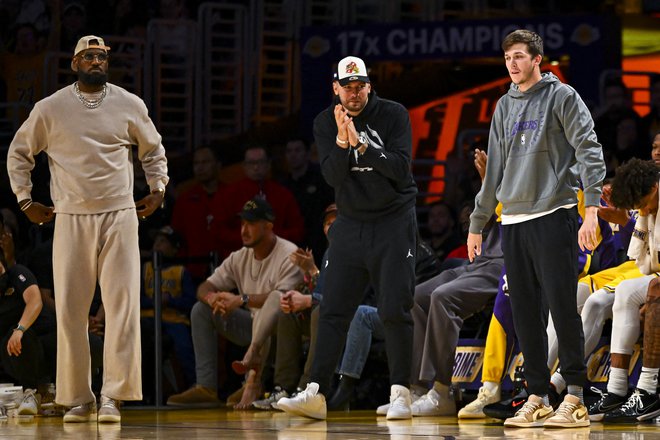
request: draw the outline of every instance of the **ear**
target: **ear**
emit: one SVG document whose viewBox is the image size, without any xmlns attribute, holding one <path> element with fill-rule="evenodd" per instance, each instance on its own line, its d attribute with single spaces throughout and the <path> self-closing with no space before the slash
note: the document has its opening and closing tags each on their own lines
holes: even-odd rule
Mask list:
<svg viewBox="0 0 660 440">
<path fill-rule="evenodd" d="M 71 69 L 73 72 L 77 72 L 78 70 L 78 59 L 77 57 L 73 57 L 71 61 Z"/>
<path fill-rule="evenodd" d="M 339 83 L 337 81 L 333 81 L 332 85 L 334 94 L 336 96 L 340 95 L 339 94 Z"/>
</svg>

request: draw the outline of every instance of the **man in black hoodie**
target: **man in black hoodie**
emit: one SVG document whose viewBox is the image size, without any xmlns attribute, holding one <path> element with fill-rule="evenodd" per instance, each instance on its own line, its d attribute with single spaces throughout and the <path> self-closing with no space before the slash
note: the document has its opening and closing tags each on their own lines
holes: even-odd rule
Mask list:
<svg viewBox="0 0 660 440">
<path fill-rule="evenodd" d="M 411 173 L 412 138 L 408 112 L 402 105 L 378 97 L 371 87 L 364 60 L 350 55 L 339 62 L 333 84 L 335 103 L 317 116 L 314 122 L 314 132 L 324 178 L 334 189 L 339 215 L 329 232 L 330 247 L 318 331 L 317 349 L 314 358 L 310 382 L 305 390 L 294 397 L 281 399 L 278 408 L 291 413 L 319 419 L 326 419 L 326 404 L 324 394 L 328 393 L 332 375 L 340 357 L 349 325 L 369 283 L 373 286 L 377 295 L 379 316 L 384 324 L 391 385 L 390 407 L 387 413 L 387 419 L 411 419 L 409 383 L 412 354 L 413 322 L 411 316 L 415 278 L 416 225 L 415 200 L 417 189 Z"/>
</svg>

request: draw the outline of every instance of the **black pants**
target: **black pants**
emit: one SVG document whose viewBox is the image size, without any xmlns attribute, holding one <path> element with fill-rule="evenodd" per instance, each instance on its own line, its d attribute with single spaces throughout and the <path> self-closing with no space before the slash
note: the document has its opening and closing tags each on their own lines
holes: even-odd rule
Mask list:
<svg viewBox="0 0 660 440">
<path fill-rule="evenodd" d="M 552 316 L 558 339 L 561 370 L 567 384 L 583 386 L 586 376 L 586 369 L 584 357 L 584 338 L 581 319 L 577 311 L 578 246 L 577 242 L 578 216 L 576 208 L 559 209 L 551 214 L 532 220 L 517 224 L 503 226 L 502 242 L 515 330 L 524 357 L 526 377 L 530 394 L 547 395 L 550 379 L 547 360 L 548 347 L 546 330 L 548 307 Z"/>
<path fill-rule="evenodd" d="M 28 329 L 23 335 L 21 342 L 21 354 L 17 356 L 10 356 L 7 351 L 7 345 L 10 338 L 13 333 L 13 329 L 9 331 L 2 340 L 1 345 L 1 357 L 3 366 L 6 372 L 19 384 L 26 388 L 36 389 L 38 384 L 42 382 L 42 376 L 44 372 L 41 368 L 44 361 L 44 351 L 38 335 L 32 329 Z"/>
<path fill-rule="evenodd" d="M 327 394 L 331 378 L 339 361 L 350 323 L 358 306 L 362 302 L 366 286 L 371 285 L 376 293 L 379 316 L 385 326 L 386 346 L 391 384 L 409 385 L 412 356 L 413 324 L 410 310 L 413 304 L 415 276 L 416 226 L 415 210 L 411 210 L 397 217 L 374 223 L 359 222 L 339 215 L 329 232 L 330 245 L 324 281 L 316 348 L 310 380 L 319 384 L 321 393 Z"/>
</svg>

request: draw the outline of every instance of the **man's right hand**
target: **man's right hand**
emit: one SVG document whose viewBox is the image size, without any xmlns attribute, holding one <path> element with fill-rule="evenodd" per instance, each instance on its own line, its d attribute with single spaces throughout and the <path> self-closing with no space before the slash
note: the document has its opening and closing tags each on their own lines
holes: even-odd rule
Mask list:
<svg viewBox="0 0 660 440">
<path fill-rule="evenodd" d="M 32 202 L 28 208 L 24 212 L 25 214 L 31 222 L 41 225 L 41 224 L 53 221 L 55 217 L 54 211 L 54 207 L 49 207 L 37 202 Z"/>
<path fill-rule="evenodd" d="M 481 248 L 483 239 L 481 234 L 468 233 L 467 243 L 468 251 L 468 257 L 470 262 L 473 262 L 476 255 L 481 255 Z"/>
</svg>

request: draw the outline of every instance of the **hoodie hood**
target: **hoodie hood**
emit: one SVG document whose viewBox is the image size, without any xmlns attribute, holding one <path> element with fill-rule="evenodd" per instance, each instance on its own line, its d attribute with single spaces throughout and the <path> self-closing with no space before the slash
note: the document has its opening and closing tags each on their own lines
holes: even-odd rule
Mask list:
<svg viewBox="0 0 660 440">
<path fill-rule="evenodd" d="M 542 73 L 541 79 L 528 90 L 524 92 L 521 92 L 518 85 L 512 82 L 509 89 L 507 93 L 510 97 L 518 99 L 530 94 L 532 94 L 545 87 L 551 84 L 560 82 L 557 76 L 550 72 L 545 72 L 547 73 Z"/>
</svg>

